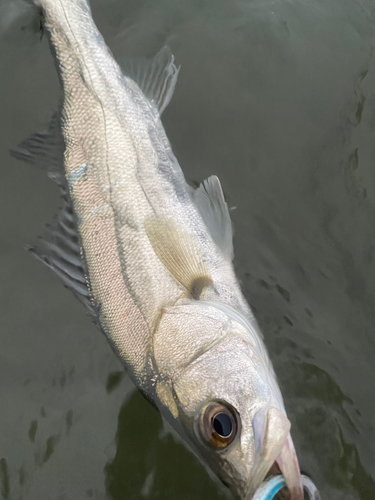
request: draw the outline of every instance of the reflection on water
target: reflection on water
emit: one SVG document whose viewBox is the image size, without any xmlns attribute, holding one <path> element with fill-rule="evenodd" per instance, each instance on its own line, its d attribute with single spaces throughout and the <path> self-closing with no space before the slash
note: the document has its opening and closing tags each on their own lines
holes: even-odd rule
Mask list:
<svg viewBox="0 0 375 500">
<path fill-rule="evenodd" d="M 5 458 L 0 459 L 0 482 L 1 488 L 0 490 L 3 498 L 6 500 L 8 499 L 10 495 L 9 478 L 9 474 L 8 469 L 7 462 Z"/>
<path fill-rule="evenodd" d="M 113 500 L 120 500 L 124 498 L 175 499 L 210 499 L 228 497 L 228 493 L 208 476 L 204 468 L 186 448 L 183 444 L 175 441 L 171 434 L 165 433 L 161 418 L 157 411 L 150 408 L 149 404 L 139 392 L 135 392 L 120 410 L 116 435 L 116 454 L 105 466 L 106 484 L 107 492 Z M 375 482 L 362 464 L 355 443 L 346 442 L 343 429 L 348 428 L 357 437 L 360 432 L 345 409 L 353 404 L 343 393 L 327 372 L 310 363 L 294 361 L 287 364 L 291 384 L 289 389 L 295 399 L 293 406 L 294 412 L 294 424 L 303 438 L 306 449 L 301 448 L 302 464 L 307 455 L 318 459 L 318 463 L 310 464 L 306 461 L 306 471 L 319 484 L 329 484 L 334 492 L 343 491 L 343 485 L 352 498 L 373 500 L 375 491 Z"/>
<path fill-rule="evenodd" d="M 162 118 L 176 154 L 189 181 L 199 181 L 212 174 L 219 175 L 232 212 L 235 229 L 235 265 L 245 293 L 259 321 L 282 388 L 302 469 L 313 476 L 325 500 L 373 500 L 375 496 L 375 404 L 374 395 L 375 358 L 375 5 L 373 0 L 188 0 L 92 0 L 94 16 L 116 57 L 153 54 L 168 42 L 182 67 L 174 99 Z M 57 190 L 42 172 L 9 158 L 8 150 L 43 125 L 58 101 L 58 83 L 47 44 L 40 41 L 37 20 L 25 15 L 24 2 L 0 1 L 0 157 L 2 168 L 0 191 L 1 226 L 0 259 L 0 496 L 7 500 L 61 500 L 146 498 L 177 499 L 220 498 L 227 495 L 186 448 L 162 431 L 161 421 L 155 410 L 136 393 L 102 335 L 97 332 L 75 299 L 40 265 L 24 251 L 58 208 Z"/>
<path fill-rule="evenodd" d="M 222 498 L 229 498 L 224 492 L 224 487 L 220 488 L 208 475 L 204 468 L 184 445 L 175 441 L 170 433 L 163 432 L 162 420 L 158 412 L 152 408 L 139 392 L 135 392 L 129 400 L 120 410 L 116 438 L 116 454 L 114 458 L 105 468 L 107 491 L 113 500 L 134 499 L 144 497 L 150 499 L 177 499 L 185 500 L 189 499 L 204 500 Z"/>
</svg>

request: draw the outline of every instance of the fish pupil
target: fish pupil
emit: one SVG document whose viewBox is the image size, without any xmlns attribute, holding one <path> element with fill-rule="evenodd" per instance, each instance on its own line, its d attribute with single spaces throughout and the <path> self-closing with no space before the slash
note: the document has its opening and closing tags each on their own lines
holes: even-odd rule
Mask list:
<svg viewBox="0 0 375 500">
<path fill-rule="evenodd" d="M 227 414 L 223 413 L 220 413 L 216 414 L 213 420 L 213 426 L 216 433 L 223 437 L 229 437 L 232 432 L 232 422 L 230 418 Z"/>
</svg>

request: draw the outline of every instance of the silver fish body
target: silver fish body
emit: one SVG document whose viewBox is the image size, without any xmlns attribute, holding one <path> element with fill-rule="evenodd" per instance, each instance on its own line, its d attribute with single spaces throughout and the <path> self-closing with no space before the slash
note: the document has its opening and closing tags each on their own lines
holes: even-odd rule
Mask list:
<svg viewBox="0 0 375 500">
<path fill-rule="evenodd" d="M 163 129 L 160 114 L 171 98 L 178 71 L 166 48 L 150 64 L 123 71 L 112 57 L 93 21 L 88 3 L 84 0 L 34 0 L 42 12 L 62 87 L 62 104 L 46 132 L 34 136 L 21 145 L 15 154 L 27 161 L 41 164 L 61 187 L 65 204 L 52 231 L 51 238 L 37 254 L 84 303 L 139 387 L 154 403 L 193 449 L 239 498 L 249 499 L 275 462 L 284 474 L 293 500 L 302 500 L 298 463 L 289 431 L 290 427 L 274 372 L 254 317 L 242 294 L 232 266 L 232 234 L 229 214 L 218 179 L 212 176 L 195 191 L 186 182 Z"/>
</svg>

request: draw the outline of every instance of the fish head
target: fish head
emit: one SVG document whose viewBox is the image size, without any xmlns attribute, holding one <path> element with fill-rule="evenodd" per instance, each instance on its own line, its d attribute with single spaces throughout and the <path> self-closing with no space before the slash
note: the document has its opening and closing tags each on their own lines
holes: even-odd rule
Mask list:
<svg viewBox="0 0 375 500">
<path fill-rule="evenodd" d="M 263 344 L 255 341 L 244 326 L 217 308 L 197 302 L 172 307 L 163 311 L 158 327 L 154 334 L 153 355 L 159 378 L 157 392 L 162 412 L 186 441 L 236 497 L 245 500 L 250 500 L 253 494 L 270 471 L 275 467 L 284 474 L 289 490 L 291 500 L 303 500 L 298 463 L 290 433 L 290 423 L 286 416 L 281 396 L 274 373 Z"/>
</svg>

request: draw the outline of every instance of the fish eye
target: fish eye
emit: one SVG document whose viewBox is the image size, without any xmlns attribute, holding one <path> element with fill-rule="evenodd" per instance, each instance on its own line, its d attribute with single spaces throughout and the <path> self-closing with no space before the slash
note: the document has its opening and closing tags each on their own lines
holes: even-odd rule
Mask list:
<svg viewBox="0 0 375 500">
<path fill-rule="evenodd" d="M 238 431 L 239 424 L 238 422 L 238 418 L 234 410 L 229 405 L 219 402 L 212 402 L 204 408 L 199 418 L 198 426 L 200 435 L 204 442 L 210 446 L 219 450 L 228 447 L 233 441 Z"/>
</svg>

